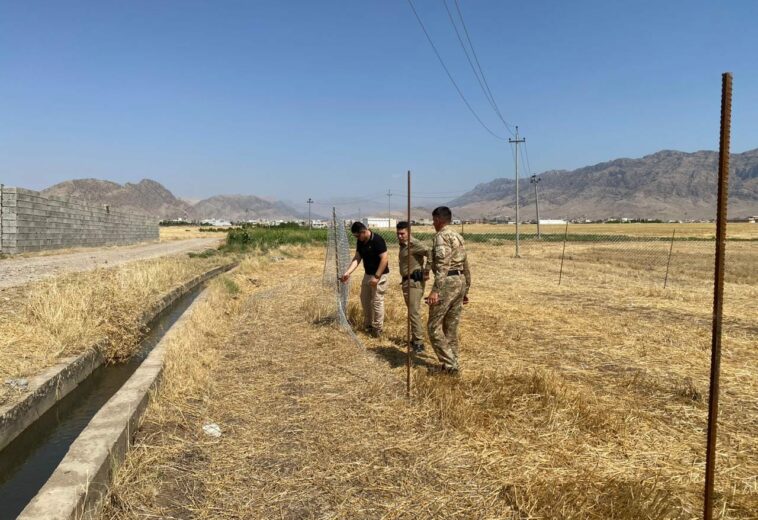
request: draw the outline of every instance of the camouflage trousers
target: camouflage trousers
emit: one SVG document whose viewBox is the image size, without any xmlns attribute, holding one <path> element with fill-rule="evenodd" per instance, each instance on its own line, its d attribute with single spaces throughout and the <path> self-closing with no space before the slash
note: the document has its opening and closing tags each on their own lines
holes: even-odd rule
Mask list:
<svg viewBox="0 0 758 520">
<path fill-rule="evenodd" d="M 424 328 L 420 308 L 421 301 L 422 301 L 426 283 L 412 280 L 406 280 L 402 282 L 403 294 L 410 318 L 411 323 L 412 343 L 422 343 L 424 339 Z"/>
<path fill-rule="evenodd" d="M 458 327 L 461 315 L 463 300 L 466 290 L 464 276 L 447 276 L 442 289 L 439 294 L 440 300 L 438 304 L 430 306 L 427 328 L 432 345 L 439 360 L 445 368 L 458 369 Z"/>
</svg>

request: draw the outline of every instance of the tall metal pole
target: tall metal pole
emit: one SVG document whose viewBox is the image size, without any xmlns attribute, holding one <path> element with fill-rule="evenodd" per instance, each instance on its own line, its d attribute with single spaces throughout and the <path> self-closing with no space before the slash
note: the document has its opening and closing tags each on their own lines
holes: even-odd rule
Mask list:
<svg viewBox="0 0 758 520">
<path fill-rule="evenodd" d="M 539 214 L 539 210 L 538 195 L 537 184 L 542 180 L 535 175 L 532 175 L 530 182 L 534 185 L 535 201 L 536 207 L 537 231 L 537 239 L 541 239 L 540 219 Z"/>
<path fill-rule="evenodd" d="M 714 285 L 711 362 L 707 438 L 704 509 L 704 520 L 711 520 L 713 512 L 713 495 L 715 476 L 716 446 L 719 388 L 724 277 L 725 247 L 727 212 L 731 114 L 732 80 L 732 73 L 724 73 L 722 77 L 722 97 L 720 134 L 716 245 Z"/>
<path fill-rule="evenodd" d="M 308 206 L 309 232 L 312 228 L 311 209 L 311 205 L 315 202 L 309 197 L 307 201 Z"/>
<path fill-rule="evenodd" d="M 391 196 L 393 195 L 389 189 L 387 193 L 388 201 L 388 228 L 391 228 Z"/>
<path fill-rule="evenodd" d="M 412 234 L 411 213 L 411 173 L 409 169 L 407 173 L 407 215 L 408 229 L 407 260 L 407 272 L 409 276 L 411 272 L 411 238 Z M 411 344 L 412 340 L 411 333 L 411 323 L 410 308 L 408 308 L 407 317 L 407 341 L 406 364 L 406 387 L 407 397 L 410 398 L 411 380 Z M 408 298 L 409 306 L 411 301 L 410 297 L 411 285 L 412 280 L 410 278 L 407 280 L 408 286 Z"/>
<path fill-rule="evenodd" d="M 337 232 L 336 207 L 333 207 L 333 221 L 334 237 L 335 255 L 336 277 L 336 286 L 337 292 L 336 296 L 338 301 L 338 306 L 341 306 L 341 281 L 340 279 L 342 274 L 340 269 L 339 254 L 339 245 L 338 241 Z M 346 311 L 344 308 L 343 310 L 346 317 Z"/>
<path fill-rule="evenodd" d="M 515 180 L 516 202 L 516 226 L 515 249 L 515 256 L 516 258 L 520 257 L 519 250 L 520 235 L 519 198 L 519 185 L 518 162 L 519 153 L 518 148 L 519 143 L 525 143 L 525 138 L 519 139 L 518 126 L 515 126 L 515 139 L 509 138 L 509 143 L 515 144 Z"/>
</svg>

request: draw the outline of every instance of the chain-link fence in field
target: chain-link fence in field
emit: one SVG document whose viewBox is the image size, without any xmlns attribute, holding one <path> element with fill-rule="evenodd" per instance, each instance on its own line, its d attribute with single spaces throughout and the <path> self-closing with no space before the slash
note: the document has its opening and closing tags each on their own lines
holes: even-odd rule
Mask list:
<svg viewBox="0 0 758 520">
<path fill-rule="evenodd" d="M 350 281 L 342 283 L 339 279 L 349 266 L 352 258 L 348 236 L 345 225 L 345 219 L 337 216 L 335 211 L 332 220 L 328 223 L 327 240 L 322 283 L 327 290 L 334 292 L 339 323 L 344 328 L 351 330 L 347 317 L 347 308 L 350 289 Z"/>
<path fill-rule="evenodd" d="M 587 224 L 569 223 L 550 226 L 538 235 L 532 231 L 534 225 L 523 226 L 528 230 L 519 234 L 518 258 L 542 273 L 540 278 L 544 284 L 601 284 L 608 283 L 602 273 L 613 273 L 636 280 L 644 281 L 652 287 L 683 287 L 695 281 L 704 282 L 712 279 L 715 247 L 715 224 Z M 516 257 L 516 235 L 513 225 L 459 224 L 451 226 L 462 235 L 467 245 L 474 253 L 481 249 L 492 255 Z M 737 236 L 728 239 L 728 276 L 734 280 L 746 277 L 756 267 L 751 265 L 751 253 L 758 244 L 758 226 L 755 233 L 737 232 Z M 435 231 L 429 226 L 413 226 L 413 237 L 431 245 Z M 389 245 L 397 243 L 394 229 L 378 228 L 373 231 L 381 235 Z M 355 246 L 354 238 L 349 237 L 351 248 Z"/>
</svg>

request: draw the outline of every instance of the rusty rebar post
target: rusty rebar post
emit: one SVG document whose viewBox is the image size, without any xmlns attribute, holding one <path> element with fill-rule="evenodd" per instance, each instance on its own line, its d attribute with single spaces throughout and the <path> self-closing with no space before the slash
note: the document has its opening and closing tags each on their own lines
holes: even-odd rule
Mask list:
<svg viewBox="0 0 758 520">
<path fill-rule="evenodd" d="M 411 302 L 411 280 L 410 276 L 411 272 L 411 239 L 412 235 L 411 210 L 411 173 L 409 169 L 407 173 L 407 211 L 408 233 L 407 256 L 407 274 L 409 277 L 407 281 L 408 285 L 407 327 L 407 341 L 406 364 L 406 389 L 407 397 L 410 398 L 411 384 L 411 350 L 412 345 L 410 308 Z"/>
<path fill-rule="evenodd" d="M 670 246 L 667 263 L 665 276 L 664 283 L 664 290 L 667 286 L 667 282 L 669 273 L 670 265 L 675 237 L 675 228 L 672 232 L 672 236 Z"/>
<path fill-rule="evenodd" d="M 704 519 L 711 520 L 713 513 L 713 494 L 715 477 L 716 447 L 718 410 L 723 300 L 726 226 L 727 216 L 729 162 L 732 85 L 732 73 L 723 73 L 722 78 L 722 92 L 718 184 L 716 248 L 715 259 L 714 290 L 712 330 L 711 365 L 710 378 L 705 478 Z"/>
<path fill-rule="evenodd" d="M 561 258 L 560 270 L 559 275 L 558 285 L 560 285 L 561 284 L 564 261 L 565 251 L 567 238 L 568 226 L 568 222 L 567 220 L 566 224 L 564 236 L 563 247 Z"/>
</svg>

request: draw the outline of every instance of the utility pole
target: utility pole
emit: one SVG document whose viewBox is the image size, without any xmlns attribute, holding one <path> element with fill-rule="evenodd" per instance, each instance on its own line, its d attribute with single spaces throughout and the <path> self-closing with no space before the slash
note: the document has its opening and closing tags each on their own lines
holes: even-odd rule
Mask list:
<svg viewBox="0 0 758 520">
<path fill-rule="evenodd" d="M 306 201 L 308 205 L 308 209 L 309 213 L 308 212 L 309 218 L 308 216 L 309 222 L 309 232 L 312 228 L 311 211 L 311 205 L 315 202 L 312 200 L 313 199 L 309 197 L 307 201 Z"/>
<path fill-rule="evenodd" d="M 540 223 L 539 210 L 538 195 L 537 184 L 542 180 L 535 175 L 532 175 L 530 181 L 534 186 L 535 200 L 536 208 L 537 230 L 537 239 L 541 239 Z"/>
<path fill-rule="evenodd" d="M 391 196 L 393 195 L 389 189 L 387 193 L 388 201 L 388 228 L 391 228 Z"/>
<path fill-rule="evenodd" d="M 519 227 L 520 223 L 519 210 L 519 185 L 518 162 L 519 153 L 518 146 L 521 143 L 525 143 L 525 138 L 519 139 L 518 126 L 515 126 L 515 139 L 509 138 L 509 143 L 515 144 L 515 177 L 516 199 L 516 227 L 515 250 L 515 257 L 520 258 L 519 249 Z"/>
</svg>

